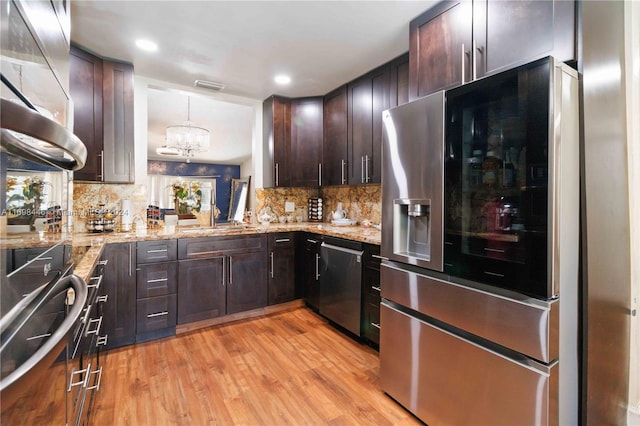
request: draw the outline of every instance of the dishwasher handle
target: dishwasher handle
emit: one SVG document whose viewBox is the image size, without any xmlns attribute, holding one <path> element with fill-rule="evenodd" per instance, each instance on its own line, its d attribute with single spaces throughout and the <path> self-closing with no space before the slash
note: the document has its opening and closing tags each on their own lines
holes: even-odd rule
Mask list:
<svg viewBox="0 0 640 426">
<path fill-rule="evenodd" d="M 355 250 L 343 247 L 337 246 L 324 242 L 321 244 L 321 248 L 323 248 L 344 252 L 353 255 L 358 256 L 362 256 L 365 252 L 361 250 Z"/>
</svg>

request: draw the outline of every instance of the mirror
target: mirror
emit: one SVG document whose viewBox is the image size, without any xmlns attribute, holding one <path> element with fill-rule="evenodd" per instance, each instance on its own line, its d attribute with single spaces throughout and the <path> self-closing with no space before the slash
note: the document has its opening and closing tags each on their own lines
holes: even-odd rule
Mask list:
<svg viewBox="0 0 640 426">
<path fill-rule="evenodd" d="M 233 178 L 231 184 L 231 193 L 229 211 L 228 220 L 231 221 L 242 222 L 244 218 L 244 213 L 247 206 L 250 182 L 250 176 L 239 179 Z"/>
</svg>

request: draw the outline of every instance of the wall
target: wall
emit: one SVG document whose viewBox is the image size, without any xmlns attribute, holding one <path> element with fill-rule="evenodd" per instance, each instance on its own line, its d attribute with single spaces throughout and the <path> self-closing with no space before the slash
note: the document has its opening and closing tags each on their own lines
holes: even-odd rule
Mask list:
<svg viewBox="0 0 640 426">
<path fill-rule="evenodd" d="M 323 222 L 331 222 L 330 213 L 336 209 L 338 201 L 343 203 L 343 210 L 347 210 L 349 218 L 354 219 L 360 223 L 365 218 L 377 224 L 381 222 L 381 185 L 358 185 L 356 186 L 341 186 L 317 188 L 256 188 L 256 205 L 255 214 L 259 213 L 265 206 L 267 199 L 274 213 L 279 217 L 285 214 L 284 209 L 285 202 L 294 202 L 296 206 L 307 206 L 308 197 L 323 197 Z"/>
</svg>

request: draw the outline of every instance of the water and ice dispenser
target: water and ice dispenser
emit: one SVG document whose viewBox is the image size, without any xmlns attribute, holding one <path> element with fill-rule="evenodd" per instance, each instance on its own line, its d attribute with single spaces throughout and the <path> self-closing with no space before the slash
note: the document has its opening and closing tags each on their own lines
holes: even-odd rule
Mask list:
<svg viewBox="0 0 640 426">
<path fill-rule="evenodd" d="M 431 200 L 419 199 L 395 199 L 393 206 L 393 252 L 397 255 L 420 259 L 427 261 L 431 261 Z"/>
</svg>

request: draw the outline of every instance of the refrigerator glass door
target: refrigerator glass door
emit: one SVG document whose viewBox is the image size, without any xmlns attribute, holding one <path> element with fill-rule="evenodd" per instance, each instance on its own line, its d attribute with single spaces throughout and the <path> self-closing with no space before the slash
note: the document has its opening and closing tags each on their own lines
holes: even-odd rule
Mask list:
<svg viewBox="0 0 640 426">
<path fill-rule="evenodd" d="M 553 112 L 551 92 L 551 60 L 547 58 L 527 65 L 447 91 L 445 182 L 445 252 L 444 271 L 451 275 L 512 289 L 543 298 L 550 297 L 547 285 L 548 176 L 550 128 L 550 116 Z"/>
</svg>

